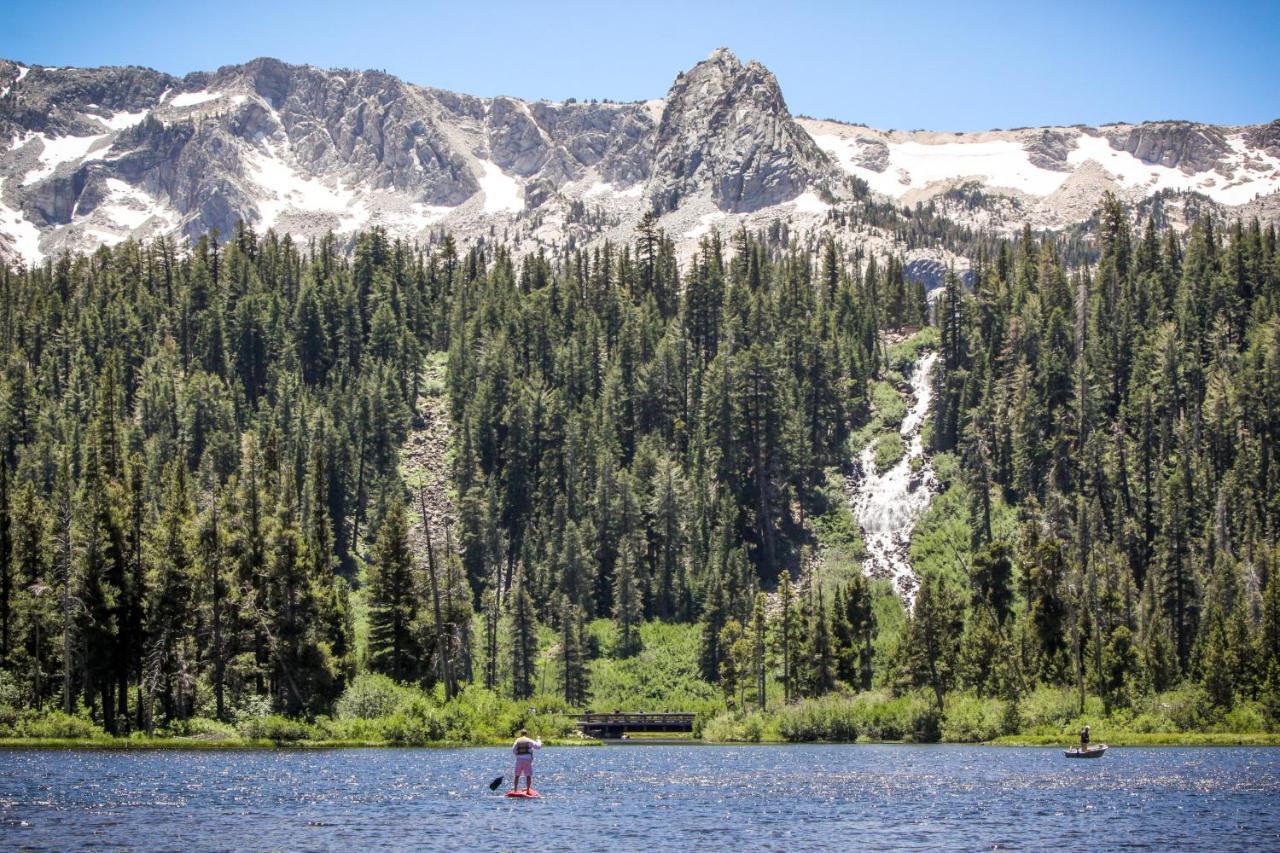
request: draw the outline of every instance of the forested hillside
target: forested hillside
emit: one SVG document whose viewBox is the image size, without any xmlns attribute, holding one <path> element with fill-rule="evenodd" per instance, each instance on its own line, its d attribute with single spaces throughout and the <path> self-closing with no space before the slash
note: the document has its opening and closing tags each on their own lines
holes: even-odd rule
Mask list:
<svg viewBox="0 0 1280 853">
<path fill-rule="evenodd" d="M 46 708 L 88 715 L 112 733 L 173 728 L 195 717 L 238 723 L 272 712 L 307 720 L 327 715 L 367 672 L 428 689 L 443 704 L 472 684 L 515 699 L 556 692 L 565 708 L 631 699 L 606 686 L 646 665 L 645 637 L 696 650 L 676 680 L 722 694 L 715 707 L 735 711 L 837 692 L 923 697 L 935 728 L 951 694 L 1004 702 L 1003 731 L 1017 730 L 1017 703 L 1045 686 L 1103 698 L 1109 711 L 1183 688 L 1223 714 L 1239 707 L 1274 726 L 1280 716 L 1280 262 L 1274 228 L 1200 220 L 1184 235 L 1146 223 L 1133 234 L 1128 212 L 1110 198 L 1100 214 L 1095 264 L 1075 265 L 1080 238 L 981 241 L 969 290 L 953 274 L 932 307 L 895 258 L 852 257 L 832 238 L 809 252 L 742 230 L 726 246 L 709 237 L 684 269 L 669 238 L 647 217 L 634 244 L 513 259 L 502 245 L 482 242 L 462 256 L 447 234 L 419 247 L 366 231 L 348 257 L 329 239 L 306 246 L 246 228 L 182 251 L 165 239 L 0 272 L 0 662 L 4 725 Z M 860 537 L 838 484 L 894 405 L 921 347 L 940 349 L 927 441 L 944 490 L 917 527 L 910 558 L 922 583 L 910 613 L 860 571 Z M 423 393 L 451 420 L 447 452 L 409 437 L 424 430 Z"/>
</svg>

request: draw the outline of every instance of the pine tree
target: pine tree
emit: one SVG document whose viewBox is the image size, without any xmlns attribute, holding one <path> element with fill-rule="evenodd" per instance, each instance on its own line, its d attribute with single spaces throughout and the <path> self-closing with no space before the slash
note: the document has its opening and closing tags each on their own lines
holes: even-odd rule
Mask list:
<svg viewBox="0 0 1280 853">
<path fill-rule="evenodd" d="M 642 646 L 640 627 L 643 616 L 643 603 L 637 576 L 643 569 L 641 546 L 633 539 L 628 538 L 618 561 L 614 582 L 614 618 L 618 633 L 618 639 L 613 652 L 618 657 L 630 657 L 638 653 Z"/>
<path fill-rule="evenodd" d="M 922 582 L 908 625 L 904 641 L 906 645 L 905 667 L 907 676 L 914 685 L 927 687 L 933 692 L 937 710 L 943 707 L 945 696 L 955 682 L 962 624 L 962 604 L 958 596 L 939 576 L 927 575 Z"/>
<path fill-rule="evenodd" d="M 585 704 L 587 675 L 584 644 L 584 629 L 580 609 L 563 597 L 560 608 L 560 633 L 562 688 L 566 704 L 572 707 L 579 707 Z"/>
<path fill-rule="evenodd" d="M 789 570 L 785 568 L 780 575 L 778 591 L 779 605 L 778 623 L 776 627 L 776 641 L 782 661 L 782 678 L 784 693 L 784 702 L 789 703 L 795 694 L 795 680 L 794 659 L 796 642 L 795 601 Z"/>
<path fill-rule="evenodd" d="M 150 533 L 147 555 L 149 599 L 146 610 L 147 635 L 149 642 L 144 673 L 146 702 L 144 718 L 149 733 L 155 724 L 155 702 L 160 699 L 169 718 L 184 718 L 192 712 L 193 697 L 183 675 L 191 664 L 186 634 L 191 621 L 194 586 L 193 564 L 189 525 L 192 515 L 184 467 L 176 462 L 170 471 L 168 492 L 159 516 Z"/>
<path fill-rule="evenodd" d="M 814 695 L 822 695 L 833 689 L 835 682 L 835 664 L 831 641 L 830 626 L 822 588 L 819 585 L 809 635 L 811 639 L 811 664 L 812 680 L 809 690 Z"/>
<path fill-rule="evenodd" d="M 767 623 L 765 609 L 765 597 L 763 593 L 757 593 L 752 615 L 752 652 L 751 667 L 758 706 L 761 712 L 767 711 L 767 693 L 766 678 L 767 656 L 766 651 Z"/>
<path fill-rule="evenodd" d="M 398 681 L 409 681 L 420 677 L 423 657 L 420 639 L 412 629 L 418 614 L 419 591 L 409 544 L 407 511 L 399 489 L 393 489 L 381 518 L 368 565 L 369 625 L 368 652 L 370 669 L 388 675 Z"/>
<path fill-rule="evenodd" d="M 518 700 L 532 696 L 537 652 L 537 628 L 533 602 L 527 590 L 527 583 L 523 570 L 517 570 L 510 599 L 512 642 L 512 696 Z"/>
</svg>

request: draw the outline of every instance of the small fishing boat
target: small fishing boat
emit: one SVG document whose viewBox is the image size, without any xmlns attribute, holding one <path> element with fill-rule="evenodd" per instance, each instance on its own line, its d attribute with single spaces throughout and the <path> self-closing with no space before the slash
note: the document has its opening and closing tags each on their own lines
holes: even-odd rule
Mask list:
<svg viewBox="0 0 1280 853">
<path fill-rule="evenodd" d="M 1081 750 L 1078 746 L 1064 751 L 1065 758 L 1096 758 L 1100 757 L 1107 751 L 1108 747 L 1106 744 L 1101 744 Z"/>
</svg>

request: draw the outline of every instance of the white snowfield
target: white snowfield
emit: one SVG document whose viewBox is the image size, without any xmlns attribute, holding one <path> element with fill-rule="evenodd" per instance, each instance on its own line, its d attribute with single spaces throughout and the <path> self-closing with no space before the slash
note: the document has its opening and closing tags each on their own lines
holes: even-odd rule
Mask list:
<svg viewBox="0 0 1280 853">
<path fill-rule="evenodd" d="M 274 227 L 283 215 L 290 212 L 332 214 L 339 217 L 341 224 L 337 231 L 354 230 L 364 223 L 367 216 L 355 193 L 351 190 L 330 186 L 316 179 L 303 175 L 288 162 L 287 154 L 269 142 L 264 142 L 261 150 L 254 149 L 245 154 L 244 159 L 250 178 L 259 190 L 258 197 L 259 228 L 265 229 Z"/>
<path fill-rule="evenodd" d="M 87 160 L 100 159 L 111 146 L 98 146 L 108 135 L 48 137 L 42 134 L 30 134 L 15 145 L 15 149 L 36 141 L 42 146 L 39 155 L 39 166 L 26 174 L 22 181 L 22 186 L 29 186 L 52 175 L 59 166 L 68 163 L 77 163 Z"/>
<path fill-rule="evenodd" d="M 517 213 L 525 208 L 519 183 L 490 161 L 480 161 L 482 174 L 477 176 L 483 195 L 483 212 L 487 214 L 508 213 Z"/>
<path fill-rule="evenodd" d="M 645 186 L 643 181 L 635 183 L 624 189 L 619 189 L 610 182 L 596 182 L 580 194 L 582 199 L 592 199 L 605 197 L 628 198 L 640 198 L 643 194 Z"/>
<path fill-rule="evenodd" d="M 42 257 L 39 244 L 40 234 L 39 229 L 19 211 L 7 205 L 4 201 L 6 182 L 0 182 L 0 245 L 4 244 L 6 238 L 12 251 L 19 255 L 27 263 L 38 263 Z"/>
<path fill-rule="evenodd" d="M 815 193 L 811 190 L 807 190 L 792 201 L 796 213 L 825 214 L 832 206 L 824 201 Z"/>
<path fill-rule="evenodd" d="M 822 121 L 799 120 L 819 146 L 851 174 L 866 181 L 873 191 L 898 199 L 941 182 L 975 179 L 992 188 L 1003 188 L 1038 197 L 1049 197 L 1066 183 L 1075 169 L 1093 160 L 1123 189 L 1141 189 L 1146 195 L 1168 189 L 1200 192 L 1222 204 L 1239 205 L 1280 190 L 1280 160 L 1248 147 L 1241 132 L 1226 138 L 1234 153 L 1219 171 L 1188 174 L 1179 169 L 1146 163 L 1125 151 L 1114 149 L 1106 138 L 1072 128 L 1056 129 L 1074 136 L 1066 161 L 1072 172 L 1047 169 L 1032 163 L 1028 152 L 1017 139 L 932 141 L 941 134 L 923 133 L 920 141 L 900 138 L 911 134 L 887 133 Z M 887 150 L 887 167 L 878 172 L 866 163 L 883 144 Z"/>
<path fill-rule="evenodd" d="M 195 106 L 222 97 L 222 93 L 218 92 L 199 91 L 195 92 L 181 93 L 173 97 L 167 102 L 167 106 L 181 108 Z"/>
<path fill-rule="evenodd" d="M 138 124 L 144 119 L 148 111 L 145 110 L 137 112 L 119 112 L 114 114 L 108 119 L 98 119 L 107 125 L 111 129 L 116 131 L 123 130 Z"/>
</svg>

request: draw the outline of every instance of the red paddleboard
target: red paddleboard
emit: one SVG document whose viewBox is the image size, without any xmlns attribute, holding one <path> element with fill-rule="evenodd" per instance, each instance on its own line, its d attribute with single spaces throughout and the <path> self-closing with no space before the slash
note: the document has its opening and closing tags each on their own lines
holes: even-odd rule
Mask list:
<svg viewBox="0 0 1280 853">
<path fill-rule="evenodd" d="M 506 793 L 506 796 L 510 798 L 520 798 L 525 799 L 538 798 L 540 794 L 535 790 L 511 790 Z"/>
</svg>

